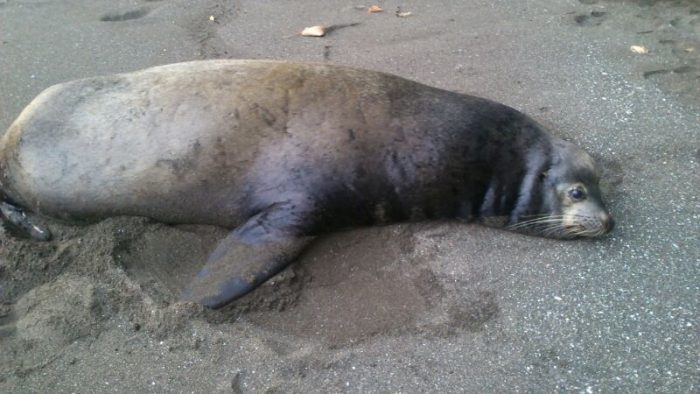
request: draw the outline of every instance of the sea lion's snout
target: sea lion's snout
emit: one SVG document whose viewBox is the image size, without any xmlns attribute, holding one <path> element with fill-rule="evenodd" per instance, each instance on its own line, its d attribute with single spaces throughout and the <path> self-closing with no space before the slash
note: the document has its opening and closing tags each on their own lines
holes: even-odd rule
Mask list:
<svg viewBox="0 0 700 394">
<path fill-rule="evenodd" d="M 583 237 L 592 238 L 602 236 L 611 232 L 615 225 L 615 221 L 610 213 L 593 201 L 581 204 L 577 204 L 564 210 L 562 219 L 563 235 L 564 238 L 570 238 Z"/>
</svg>

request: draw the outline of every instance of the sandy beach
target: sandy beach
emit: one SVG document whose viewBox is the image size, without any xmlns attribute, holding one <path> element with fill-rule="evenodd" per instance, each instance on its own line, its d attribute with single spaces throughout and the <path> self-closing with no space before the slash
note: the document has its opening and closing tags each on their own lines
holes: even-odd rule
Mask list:
<svg viewBox="0 0 700 394">
<path fill-rule="evenodd" d="M 200 59 L 227 58 L 280 59 L 334 63 L 388 72 L 441 88 L 500 101 L 527 114 L 592 154 L 603 167 L 602 190 L 618 225 L 612 235 L 596 240 L 562 241 L 537 238 L 471 224 L 434 222 L 351 229 L 318 238 L 296 263 L 249 295 L 215 312 L 176 299 L 227 230 L 210 226 L 168 225 L 141 218 L 116 217 L 89 226 L 47 221 L 55 239 L 42 243 L 0 234 L 0 393 L 90 393 L 113 392 L 157 393 L 394 392 L 643 392 L 687 393 L 700 391 L 699 336 L 700 242 L 700 3 L 693 1 L 530 0 L 526 1 L 377 1 L 373 3 L 335 1 L 93 0 L 0 0 L 0 132 L 5 130 L 28 102 L 47 87 L 66 80 L 137 70 L 156 65 Z M 302 37 L 296 33 L 313 24 L 331 27 L 325 38 Z M 375 3 L 385 12 L 366 12 Z"/>
</svg>

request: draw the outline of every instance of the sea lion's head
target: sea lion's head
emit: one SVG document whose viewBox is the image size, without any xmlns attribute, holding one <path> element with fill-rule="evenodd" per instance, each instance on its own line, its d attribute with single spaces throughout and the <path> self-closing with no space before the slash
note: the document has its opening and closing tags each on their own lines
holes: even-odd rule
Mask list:
<svg viewBox="0 0 700 394">
<path fill-rule="evenodd" d="M 511 229 L 553 238 L 599 237 L 610 232 L 614 226 L 614 220 L 604 205 L 599 187 L 599 171 L 593 158 L 584 151 L 573 144 L 555 138 L 552 143 L 551 160 L 547 169 L 540 174 L 539 190 L 541 194 L 539 214 L 520 217 L 516 223 L 509 225 Z"/>
</svg>

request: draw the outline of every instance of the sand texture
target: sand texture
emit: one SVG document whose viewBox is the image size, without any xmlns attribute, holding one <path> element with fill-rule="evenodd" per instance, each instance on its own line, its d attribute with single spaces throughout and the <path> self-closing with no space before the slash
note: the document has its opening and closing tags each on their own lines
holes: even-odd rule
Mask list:
<svg viewBox="0 0 700 394">
<path fill-rule="evenodd" d="M 53 84 L 77 78 L 135 70 L 159 64 L 207 58 L 272 58 L 337 63 L 389 72 L 446 89 L 488 97 L 521 110 L 592 153 L 604 167 L 603 191 L 618 224 L 612 235 L 596 241 L 558 241 L 530 237 L 468 224 L 434 222 L 348 230 L 320 237 L 292 267 L 232 305 L 215 312 L 177 301 L 177 295 L 228 230 L 209 226 L 172 226 L 140 218 L 114 218 L 84 226 L 49 221 L 55 239 L 43 244 L 0 234 L 0 393 L 60 393 L 489 392 L 652 392 L 685 393 L 700 391 L 698 310 L 700 267 L 700 3 L 693 1 L 530 0 L 526 1 L 377 1 L 385 12 L 367 13 L 368 3 L 338 1 L 88 0 L 0 0 L 0 130 L 4 130 L 37 93 Z M 313 24 L 331 27 L 324 38 L 303 37 L 295 34 Z M 646 47 L 648 54 L 630 51 L 632 45 Z"/>
</svg>

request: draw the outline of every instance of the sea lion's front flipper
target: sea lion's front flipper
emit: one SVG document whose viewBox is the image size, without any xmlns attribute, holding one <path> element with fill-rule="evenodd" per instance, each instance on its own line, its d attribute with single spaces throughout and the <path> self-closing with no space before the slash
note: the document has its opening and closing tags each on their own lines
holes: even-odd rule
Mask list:
<svg viewBox="0 0 700 394">
<path fill-rule="evenodd" d="M 218 308 L 246 294 L 290 264 L 314 237 L 299 235 L 299 224 L 296 219 L 300 216 L 277 207 L 256 215 L 228 235 L 211 254 L 206 264 L 193 281 L 182 293 L 183 300 L 196 302 L 210 308 Z"/>
</svg>

